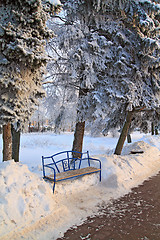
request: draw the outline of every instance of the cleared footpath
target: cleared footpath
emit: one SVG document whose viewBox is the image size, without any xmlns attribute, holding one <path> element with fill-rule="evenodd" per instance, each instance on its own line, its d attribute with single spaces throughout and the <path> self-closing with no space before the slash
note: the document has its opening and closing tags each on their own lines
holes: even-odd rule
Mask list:
<svg viewBox="0 0 160 240">
<path fill-rule="evenodd" d="M 76 240 L 80 239 L 83 240 L 89 239 L 94 240 L 152 240 L 160 240 L 160 172 L 159 174 L 146 180 L 143 184 L 137 187 L 132 189 L 130 193 L 124 196 L 119 199 L 115 200 L 107 206 L 101 206 L 100 211 L 100 215 L 92 218 L 88 218 L 86 222 L 80 226 L 76 228 L 70 229 L 66 232 L 63 238 L 58 238 L 57 240 L 63 239 Z"/>
</svg>

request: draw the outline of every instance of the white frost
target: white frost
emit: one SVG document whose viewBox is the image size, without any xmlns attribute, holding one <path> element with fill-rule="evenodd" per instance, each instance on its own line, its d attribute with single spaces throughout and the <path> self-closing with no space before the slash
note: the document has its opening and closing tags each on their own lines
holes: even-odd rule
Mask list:
<svg viewBox="0 0 160 240">
<path fill-rule="evenodd" d="M 47 1 L 56 6 L 57 5 L 61 5 L 61 2 L 58 0 L 47 0 Z"/>
</svg>

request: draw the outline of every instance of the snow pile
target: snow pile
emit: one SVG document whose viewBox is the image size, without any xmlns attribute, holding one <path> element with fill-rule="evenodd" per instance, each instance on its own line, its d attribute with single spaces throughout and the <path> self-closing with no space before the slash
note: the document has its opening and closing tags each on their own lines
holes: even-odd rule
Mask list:
<svg viewBox="0 0 160 240">
<path fill-rule="evenodd" d="M 53 194 L 51 188 L 35 174 L 30 172 L 27 166 L 19 163 L 15 163 L 15 162 L 11 160 L 0 164 L 0 214 L 1 212 L 0 219 L 0 236 L 4 235 L 5 233 L 10 231 L 18 227 L 24 226 L 30 223 L 32 223 L 41 218 L 47 215 L 52 211 L 53 207 Z"/>
<path fill-rule="evenodd" d="M 14 161 L 5 162 L 0 164 L 0 210 L 1 214 L 0 221 L 0 239 L 6 240 L 10 239 L 17 240 L 24 238 L 25 239 L 37 239 L 41 240 L 46 239 L 56 239 L 62 236 L 65 231 L 72 226 L 80 224 L 89 216 L 97 214 L 98 207 L 102 204 L 106 204 L 112 199 L 118 198 L 131 190 L 131 188 L 140 184 L 146 179 L 153 175 L 157 174 L 160 169 L 160 151 L 155 147 L 143 141 L 139 141 L 124 147 L 122 156 L 101 154 L 93 157 L 99 158 L 102 162 L 102 182 L 99 182 L 99 174 L 84 176 L 75 180 L 70 180 L 56 183 L 55 194 L 52 194 L 52 185 L 46 182 L 40 177 L 37 176 L 42 174 L 40 167 L 38 175 L 29 171 L 27 166 L 24 164 L 12 162 Z M 143 154 L 129 154 L 132 151 L 143 151 Z M 151 140 L 154 144 L 154 139 Z"/>
<path fill-rule="evenodd" d="M 124 147 L 122 153 L 122 155 L 127 155 L 132 153 L 130 152 L 136 152 L 134 153 L 138 152 L 137 153 L 142 151 L 146 154 L 147 152 L 147 155 L 154 152 L 154 150 L 156 151 L 157 149 L 147 143 L 143 141 L 139 141 L 132 144 L 129 144 Z"/>
<path fill-rule="evenodd" d="M 124 193 L 128 191 L 133 187 L 137 186 L 142 183 L 145 179 L 153 175 L 157 174 L 157 173 L 160 169 L 160 151 L 155 147 L 151 146 L 147 143 L 143 141 L 139 141 L 124 147 L 123 153 L 121 156 L 115 155 L 108 156 L 102 157 L 107 159 L 106 160 L 106 161 L 103 159 L 103 163 L 102 167 L 103 171 L 103 181 L 106 183 L 108 187 L 113 186 L 121 193 L 124 192 Z M 131 151 L 139 152 L 141 151 L 145 152 L 143 154 L 139 153 L 135 154 L 131 154 Z M 108 169 L 110 173 L 108 175 Z"/>
</svg>

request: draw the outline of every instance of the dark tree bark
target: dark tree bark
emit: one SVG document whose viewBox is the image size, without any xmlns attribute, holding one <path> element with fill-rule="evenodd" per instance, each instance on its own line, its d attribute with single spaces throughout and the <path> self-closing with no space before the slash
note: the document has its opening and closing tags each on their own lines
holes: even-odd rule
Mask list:
<svg viewBox="0 0 160 240">
<path fill-rule="evenodd" d="M 78 122 L 77 121 L 74 135 L 73 148 L 72 146 L 72 151 L 75 151 L 82 152 L 83 142 L 84 133 L 85 127 L 85 121 L 83 122 Z M 76 158 L 81 157 L 81 155 L 76 153 L 73 153 L 73 157 Z"/>
<path fill-rule="evenodd" d="M 28 132 L 30 133 L 31 131 L 31 122 L 29 122 Z"/>
<path fill-rule="evenodd" d="M 158 126 L 155 126 L 155 135 L 158 135 Z"/>
<path fill-rule="evenodd" d="M 131 137 L 131 136 L 128 132 L 127 137 L 127 142 L 130 143 L 132 142 Z"/>
<path fill-rule="evenodd" d="M 16 131 L 13 125 L 12 125 L 11 129 L 12 135 L 12 160 L 13 158 L 15 162 L 19 162 L 19 157 L 20 141 L 20 130 Z"/>
<path fill-rule="evenodd" d="M 83 145 L 83 141 L 85 128 L 85 121 L 78 121 L 76 124 L 74 136 L 73 146 L 72 147 L 72 151 L 75 151 L 82 152 Z M 80 88 L 79 91 L 79 98 L 84 96 L 88 94 L 89 89 L 85 88 Z M 79 154 L 73 153 L 73 157 L 76 158 L 81 157 L 81 155 Z M 77 110 L 77 114 L 78 116 L 78 112 Z"/>
<path fill-rule="evenodd" d="M 12 139 L 11 128 L 11 124 L 9 123 L 3 126 L 3 161 L 13 160 L 12 159 Z"/>
<path fill-rule="evenodd" d="M 154 135 L 154 123 L 152 121 L 151 126 L 151 135 Z"/>
<path fill-rule="evenodd" d="M 61 129 L 60 128 L 64 114 L 65 108 L 63 105 L 60 107 L 60 112 L 58 116 L 55 120 L 55 125 L 54 132 L 56 133 L 60 132 Z"/>
<path fill-rule="evenodd" d="M 128 112 L 125 123 L 124 125 L 118 141 L 114 154 L 119 155 L 121 154 L 124 143 L 127 136 L 130 125 L 132 120 L 133 114 L 134 111 L 129 111 L 131 112 Z"/>
</svg>

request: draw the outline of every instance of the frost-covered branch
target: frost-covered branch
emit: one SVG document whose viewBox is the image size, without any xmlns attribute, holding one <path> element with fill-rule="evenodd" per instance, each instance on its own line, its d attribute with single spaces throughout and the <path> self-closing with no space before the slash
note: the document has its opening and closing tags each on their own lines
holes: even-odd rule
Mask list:
<svg viewBox="0 0 160 240">
<path fill-rule="evenodd" d="M 27 0 L 15 1 L 7 0 L 7 6 L 5 1 L 0 2 L 0 60 L 0 124 L 5 124 L 8 122 L 19 121 L 23 122 L 27 120 L 38 103 L 38 99 L 45 95 L 42 86 L 42 76 L 45 70 L 45 66 L 48 60 L 48 58 L 45 51 L 46 41 L 54 36 L 53 31 L 49 30 L 46 25 L 46 22 L 49 17 L 59 10 L 61 6 L 57 5 L 55 6 L 50 2 L 38 0 L 33 1 Z"/>
<path fill-rule="evenodd" d="M 64 5 L 68 19 L 76 23 L 74 27 L 67 28 L 61 35 L 60 39 L 61 43 L 61 49 L 66 49 L 69 57 L 69 66 L 72 70 L 73 80 L 75 76 L 79 81 L 80 86 L 85 88 L 92 89 L 87 95 L 80 99 L 78 106 L 80 118 L 85 120 L 93 118 L 92 126 L 109 129 L 113 127 L 117 127 L 123 124 L 127 111 L 139 107 L 144 107 L 155 110 L 160 107 L 160 85 L 159 78 L 160 56 L 160 40 L 159 36 L 160 22 L 159 14 L 160 14 L 159 4 L 155 1 L 147 0 L 148 1 L 121 0 L 117 1 L 107 0 L 106 1 L 100 0 L 80 1 L 82 0 L 68 0 Z M 67 33 L 68 28 L 70 31 L 68 35 Z"/>
</svg>

